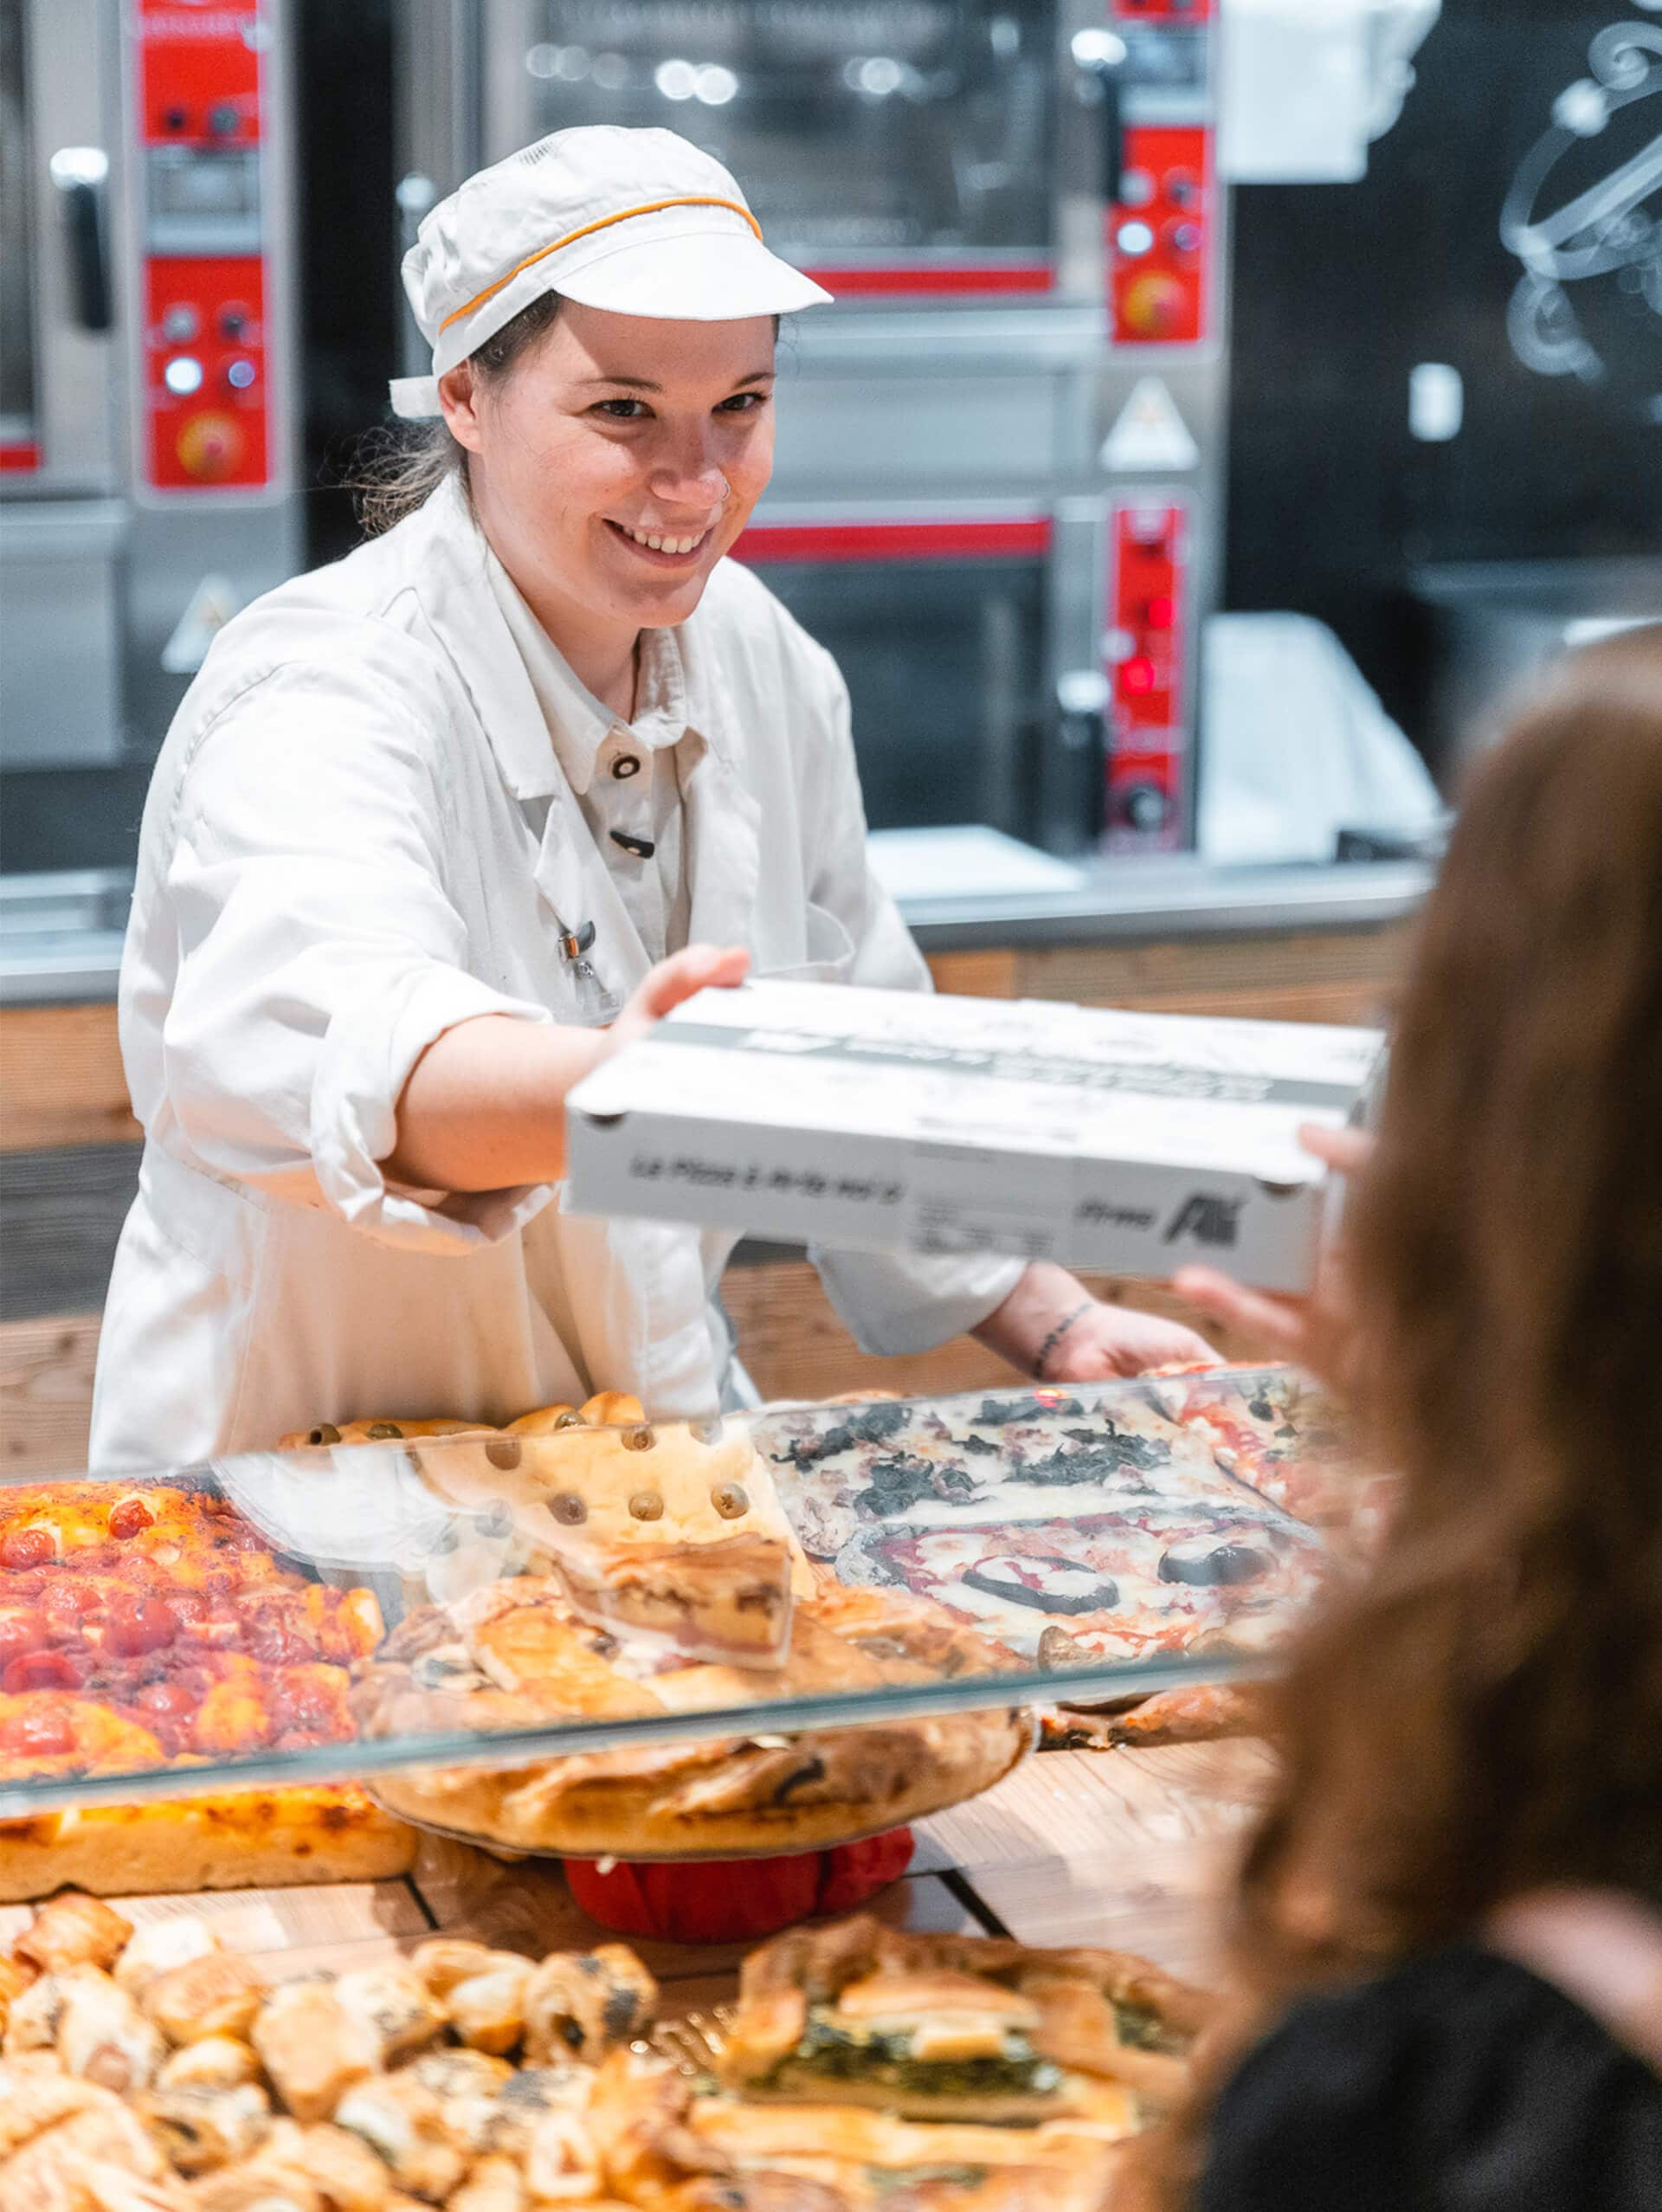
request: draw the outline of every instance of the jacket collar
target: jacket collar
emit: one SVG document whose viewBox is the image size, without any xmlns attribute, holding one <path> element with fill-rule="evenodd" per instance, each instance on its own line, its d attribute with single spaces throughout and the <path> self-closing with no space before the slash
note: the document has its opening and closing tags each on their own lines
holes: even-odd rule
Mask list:
<svg viewBox="0 0 1662 2212">
<path fill-rule="evenodd" d="M 413 588 L 468 691 L 505 784 L 516 800 L 550 802 L 534 877 L 551 914 L 567 929 L 594 921 L 596 941 L 589 957 L 603 985 L 625 996 L 651 964 L 550 740 L 548 726 L 525 663 L 490 584 L 486 548 L 460 482 L 452 478 L 433 494 L 411 524 L 409 571 Z M 688 732 L 703 741 L 684 777 L 685 837 L 692 941 L 749 944 L 760 878 L 760 808 L 742 772 L 742 746 L 708 621 L 701 609 L 678 630 Z"/>
</svg>

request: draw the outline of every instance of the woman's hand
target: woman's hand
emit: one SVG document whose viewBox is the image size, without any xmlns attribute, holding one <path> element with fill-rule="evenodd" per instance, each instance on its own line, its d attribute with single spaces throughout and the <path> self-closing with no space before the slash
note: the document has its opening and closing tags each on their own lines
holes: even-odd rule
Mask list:
<svg viewBox="0 0 1662 2212">
<path fill-rule="evenodd" d="M 1349 1379 L 1355 1351 L 1354 1313 L 1342 1237 L 1323 1248 L 1315 1290 L 1309 1299 L 1274 1297 L 1247 1290 L 1219 1271 L 1195 1266 L 1180 1270 L 1173 1283 L 1179 1294 L 1212 1317 L 1259 1341 L 1268 1357 L 1292 1363 L 1342 1388 Z M 1343 1176 L 1356 1175 L 1366 1166 L 1376 1142 L 1371 1133 L 1352 1129 L 1334 1130 L 1307 1125 L 1298 1131 L 1302 1147 Z"/>
<path fill-rule="evenodd" d="M 607 1033 L 611 1050 L 616 1051 L 640 1039 L 659 1021 L 699 990 L 708 987 L 735 987 L 744 982 L 750 968 L 750 955 L 744 947 L 695 945 L 655 964 L 634 992 Z"/>
<path fill-rule="evenodd" d="M 1092 1297 L 1074 1274 L 1050 1262 L 1034 1262 L 995 1312 L 972 1332 L 977 1339 L 1026 1372 L 1042 1381 L 1083 1383 L 1133 1376 L 1155 1367 L 1191 1364 L 1216 1364 L 1220 1356 L 1205 1340 L 1182 1325 L 1141 1312 L 1105 1304 Z"/>
<path fill-rule="evenodd" d="M 488 1015 L 463 1022 L 440 1035 L 416 1062 L 397 1104 L 396 1145 L 383 1164 L 388 1181 L 408 1187 L 465 1194 L 560 1180 L 566 1173 L 564 1103 L 570 1092 L 603 1060 L 647 1033 L 657 1021 L 703 987 L 740 983 L 748 970 L 750 955 L 741 947 L 690 946 L 651 970 L 607 1030 Z"/>
</svg>

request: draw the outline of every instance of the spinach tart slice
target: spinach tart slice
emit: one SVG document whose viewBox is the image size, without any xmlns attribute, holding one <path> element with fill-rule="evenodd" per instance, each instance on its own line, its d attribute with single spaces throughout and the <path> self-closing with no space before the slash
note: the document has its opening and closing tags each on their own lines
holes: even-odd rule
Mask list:
<svg viewBox="0 0 1662 2212">
<path fill-rule="evenodd" d="M 1214 1999 L 1135 1955 L 1102 1949 L 1039 1949 L 992 1938 L 901 1933 L 864 1914 L 829 1927 L 791 1930 L 750 1954 L 741 1972 L 740 2002 L 718 2064 L 724 2085 L 749 2099 L 877 2106 L 907 2118 L 1025 2122 L 1105 2116 L 1121 2109 L 1127 2089 L 1150 2108 L 1172 2104 L 1187 2086 L 1189 2049 L 1214 2012 Z"/>
</svg>

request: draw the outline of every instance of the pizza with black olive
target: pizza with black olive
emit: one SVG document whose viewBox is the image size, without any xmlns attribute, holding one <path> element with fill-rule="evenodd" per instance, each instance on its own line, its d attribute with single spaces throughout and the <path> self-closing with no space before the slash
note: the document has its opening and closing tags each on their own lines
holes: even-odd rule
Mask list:
<svg viewBox="0 0 1662 2212">
<path fill-rule="evenodd" d="M 893 1521 L 861 1532 L 844 1547 L 835 1567 L 845 1583 L 902 1589 L 933 1599 L 956 1616 L 1053 1671 L 1108 1658 L 1139 1659 L 1195 1649 L 1254 1653 L 1274 1646 L 1320 1584 L 1327 1557 L 1322 1545 L 1300 1525 L 1246 1498 L 1187 1506 L 1159 1499 L 1058 1519 L 969 1526 Z"/>
<path fill-rule="evenodd" d="M 811 1557 L 834 1559 L 860 1531 L 884 1522 L 950 1525 L 1034 1519 L 1125 1501 L 1194 1500 L 1225 1492 L 1208 1441 L 1189 1435 L 1163 1412 L 1146 1384 L 1119 1383 L 960 1395 L 926 1401 L 778 1409 L 751 1420 L 758 1452 L 775 1467 L 780 1497 Z"/>
</svg>

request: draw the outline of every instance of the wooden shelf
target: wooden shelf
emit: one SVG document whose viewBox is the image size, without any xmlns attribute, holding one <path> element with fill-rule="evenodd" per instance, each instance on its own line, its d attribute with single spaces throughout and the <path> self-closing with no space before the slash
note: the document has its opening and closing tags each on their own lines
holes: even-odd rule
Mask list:
<svg viewBox="0 0 1662 2212">
<path fill-rule="evenodd" d="M 871 1908 L 892 1925 L 913 1931 L 984 1932 L 990 1925 L 1033 1944 L 1099 1943 L 1142 1952 L 1174 1970 L 1205 1977 L 1218 1963 L 1218 1908 L 1242 1827 L 1272 1769 L 1262 1744 L 1234 1742 L 1150 1750 L 1041 1754 L 982 1798 L 918 1825 L 918 1852 L 912 1872 L 881 1894 Z M 202 1915 L 224 1943 L 291 1972 L 319 1966 L 339 1970 L 409 1950 L 437 1931 L 533 1955 L 613 1940 L 576 1905 L 554 1861 L 504 1862 L 468 1846 L 426 1838 L 411 1875 L 396 1880 L 110 1900 L 138 1925 L 188 1912 Z M 641 1941 L 634 1945 L 681 2009 L 727 1999 L 744 1944 L 699 1945 Z M 30 1919 L 29 1906 L 0 1906 L 0 1941 L 8 1942 Z"/>
</svg>

